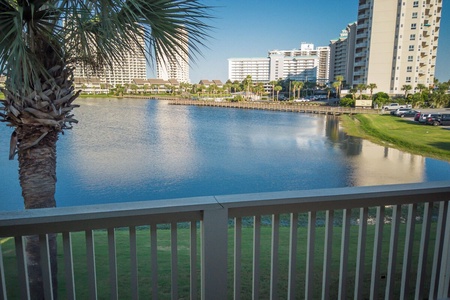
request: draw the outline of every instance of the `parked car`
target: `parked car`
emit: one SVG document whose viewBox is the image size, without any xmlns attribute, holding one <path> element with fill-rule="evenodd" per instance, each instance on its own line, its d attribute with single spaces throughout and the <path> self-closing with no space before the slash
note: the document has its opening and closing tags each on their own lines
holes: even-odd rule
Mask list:
<svg viewBox="0 0 450 300">
<path fill-rule="evenodd" d="M 450 114 L 441 114 L 440 117 L 435 118 L 433 121 L 432 125 L 438 126 L 436 125 L 442 125 L 446 126 L 450 125 Z"/>
<path fill-rule="evenodd" d="M 426 118 L 426 122 L 424 122 L 428 125 L 432 125 L 436 126 L 440 124 L 439 123 L 438 119 L 441 118 L 441 114 L 437 114 L 438 113 L 434 114 L 429 114 Z"/>
<path fill-rule="evenodd" d="M 413 107 L 409 104 L 389 103 L 391 104 L 385 105 L 381 108 L 384 110 L 395 110 L 401 108 L 411 108 Z"/>
<path fill-rule="evenodd" d="M 421 113 L 421 114 L 418 121 L 419 123 L 426 124 L 426 121 L 427 117 L 431 114 L 427 113 Z"/>
<path fill-rule="evenodd" d="M 390 114 L 395 116 L 399 116 L 402 113 L 410 110 L 410 108 L 399 108 L 395 110 L 392 110 L 390 113 Z"/>
<path fill-rule="evenodd" d="M 419 121 L 420 117 L 422 113 L 421 112 L 417 112 L 414 117 L 414 121 Z"/>
<path fill-rule="evenodd" d="M 404 117 L 415 117 L 416 114 L 421 112 L 419 112 L 415 110 L 409 109 L 405 111 L 403 111 L 403 110 L 396 113 L 396 115 L 403 118 Z"/>
</svg>

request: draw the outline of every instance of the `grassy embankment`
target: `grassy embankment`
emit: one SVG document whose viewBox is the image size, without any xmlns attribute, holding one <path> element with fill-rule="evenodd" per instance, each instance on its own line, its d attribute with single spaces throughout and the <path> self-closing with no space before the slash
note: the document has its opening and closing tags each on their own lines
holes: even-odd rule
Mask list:
<svg viewBox="0 0 450 300">
<path fill-rule="evenodd" d="M 129 234 L 127 230 L 116 230 L 117 267 L 118 271 L 119 299 L 130 299 L 130 254 Z M 89 299 L 88 284 L 88 275 L 86 269 L 86 246 L 84 232 L 72 233 L 73 256 L 76 291 L 77 299 Z M 148 300 L 151 296 L 150 237 L 149 228 L 141 228 L 137 232 L 138 266 L 139 270 L 140 298 Z M 164 299 L 169 299 L 171 290 L 170 257 L 170 230 L 158 230 L 158 278 L 159 298 Z M 98 295 L 99 299 L 109 299 L 109 269 L 107 245 L 108 245 L 107 232 L 100 230 L 95 232 L 95 243 Z M 189 299 L 189 240 L 190 230 L 185 228 L 178 228 L 178 267 L 179 299 Z M 249 227 L 244 227 L 242 231 L 242 299 L 251 299 L 252 274 L 253 230 Z M 271 226 L 263 226 L 261 233 L 261 275 L 260 279 L 261 299 L 265 299 L 270 294 Z M 18 280 L 15 268 L 17 264 L 14 248 L 14 240 L 10 239 L 2 242 L 2 249 L 8 289 L 8 296 L 14 299 L 19 298 Z M 280 299 L 286 299 L 287 284 L 289 264 L 289 227 L 280 227 L 279 267 L 279 293 Z M 314 254 L 314 298 L 320 298 L 322 283 L 322 275 L 325 228 L 317 225 L 316 230 L 316 242 Z M 299 298 L 303 297 L 305 282 L 306 246 L 307 228 L 302 226 L 298 229 L 297 276 L 297 291 Z M 333 233 L 333 242 L 331 295 L 337 296 L 339 278 L 341 227 L 337 226 Z M 370 289 L 370 275 L 375 226 L 369 224 L 367 234 L 367 248 L 365 265 L 364 288 L 364 296 L 368 298 L 368 293 Z M 353 284 L 355 275 L 358 243 L 358 226 L 351 226 L 351 235 L 348 267 L 350 280 Z M 64 262 L 62 246 L 62 241 L 58 240 L 59 295 L 64 298 L 65 293 Z M 233 240 L 234 236 L 233 229 L 229 229 L 229 237 L 228 261 L 229 265 L 228 290 L 232 291 Z M 389 235 L 387 233 L 383 239 L 383 258 L 380 265 L 382 274 L 386 276 Z M 410 278 L 415 278 L 419 247 L 414 247 L 412 273 Z M 415 239 L 415 245 L 420 242 L 421 224 L 416 224 Z M 396 291 L 397 296 L 401 274 L 401 267 L 397 266 Z M 405 235 L 405 224 L 401 224 L 399 238 L 404 241 Z M 383 293 L 386 282 L 384 276 L 380 283 L 380 293 Z M 435 227 L 433 223 L 430 245 L 434 245 Z M 353 285 L 348 284 L 348 294 L 353 295 Z M 398 250 L 400 261 L 403 253 L 403 243 Z M 385 232 L 391 232 L 390 224 L 385 224 Z M 430 258 L 434 251 L 429 251 Z M 427 266 L 431 267 L 431 260 Z"/>
<path fill-rule="evenodd" d="M 342 116 L 341 118 L 344 128 L 349 135 L 361 137 L 369 140 L 378 144 L 385 145 L 411 153 L 439 159 L 443 160 L 450 161 L 450 130 L 441 126 L 433 126 L 420 124 L 409 119 L 400 118 L 389 115 L 376 115 L 362 114 L 353 116 Z"/>
</svg>

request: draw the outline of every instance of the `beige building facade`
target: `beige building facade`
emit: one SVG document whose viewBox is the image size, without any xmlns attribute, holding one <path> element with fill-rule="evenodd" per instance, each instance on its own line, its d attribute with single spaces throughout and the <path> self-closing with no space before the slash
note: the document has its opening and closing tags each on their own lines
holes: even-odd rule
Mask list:
<svg viewBox="0 0 450 300">
<path fill-rule="evenodd" d="M 93 78 L 99 79 L 102 84 L 106 84 L 112 87 L 119 85 L 131 84 L 134 79 L 147 79 L 147 70 L 145 54 L 136 46 L 125 53 L 124 52 L 121 63 L 113 62 L 112 65 L 106 64 L 96 71 L 95 71 L 88 67 L 85 67 L 81 64 L 75 64 L 74 77 L 77 78 L 89 80 Z M 143 38 L 140 43 L 144 44 Z"/>
<path fill-rule="evenodd" d="M 352 85 L 353 77 L 355 44 L 357 23 L 354 22 L 347 25 L 346 28 L 341 31 L 339 38 L 330 41 L 330 76 L 329 74 L 330 81 L 334 81 L 337 76 L 343 76 L 345 85 Z"/>
<path fill-rule="evenodd" d="M 403 94 L 402 87 L 409 84 L 415 91 L 420 83 L 426 86 L 433 86 L 442 6 L 442 0 L 359 0 L 358 17 L 354 59 L 353 85 L 373 83 L 377 84 L 377 90 L 392 94 Z"/>
</svg>

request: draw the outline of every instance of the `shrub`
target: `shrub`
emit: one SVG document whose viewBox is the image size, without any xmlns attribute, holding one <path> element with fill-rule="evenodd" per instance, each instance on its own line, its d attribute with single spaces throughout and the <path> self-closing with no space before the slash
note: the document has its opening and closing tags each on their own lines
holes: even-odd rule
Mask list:
<svg viewBox="0 0 450 300">
<path fill-rule="evenodd" d="M 347 107 L 354 107 L 355 105 L 355 100 L 352 99 L 350 94 L 350 97 L 345 97 L 340 100 L 340 106 Z"/>
</svg>

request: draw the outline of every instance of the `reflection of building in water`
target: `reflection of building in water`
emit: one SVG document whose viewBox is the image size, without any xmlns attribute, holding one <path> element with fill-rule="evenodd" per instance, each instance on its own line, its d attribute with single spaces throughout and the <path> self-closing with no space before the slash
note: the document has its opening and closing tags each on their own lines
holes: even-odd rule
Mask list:
<svg viewBox="0 0 450 300">
<path fill-rule="evenodd" d="M 325 128 L 327 138 L 340 148 L 347 159 L 348 168 L 352 171 L 348 181 L 348 186 L 358 186 L 421 182 L 425 179 L 425 158 L 421 156 L 406 153 L 393 148 L 385 147 L 374 144 L 366 140 L 356 137 L 348 136 L 341 128 L 339 124 L 339 118 L 327 115 Z"/>
<path fill-rule="evenodd" d="M 90 185 L 107 183 L 111 185 L 122 186 L 141 184 L 141 180 L 151 177 L 147 174 L 152 173 L 152 179 L 170 181 L 190 172 L 195 163 L 191 156 L 195 151 L 190 135 L 191 127 L 188 113 L 177 113 L 177 120 L 173 120 L 168 113 L 163 111 L 167 104 L 159 102 L 139 101 L 132 99 L 109 99 L 106 107 L 103 100 L 91 99 L 79 99 L 77 103 L 82 104 L 77 112 L 80 117 L 80 126 L 76 127 L 77 134 L 70 135 L 73 140 L 73 144 L 80 145 L 73 148 L 75 165 L 71 169 L 80 173 L 79 177 L 84 179 Z M 150 103 L 161 107 L 154 109 L 148 107 Z M 98 115 L 98 109 L 92 109 L 96 106 L 101 107 L 102 113 Z M 104 126 L 96 126 L 100 123 Z"/>
<path fill-rule="evenodd" d="M 352 185 L 360 186 L 371 185 L 394 184 L 403 183 L 420 182 L 424 182 L 425 157 L 411 154 L 387 147 L 383 147 L 361 139 L 361 150 L 358 156 L 352 156 L 350 161 L 353 172 Z"/>
</svg>

